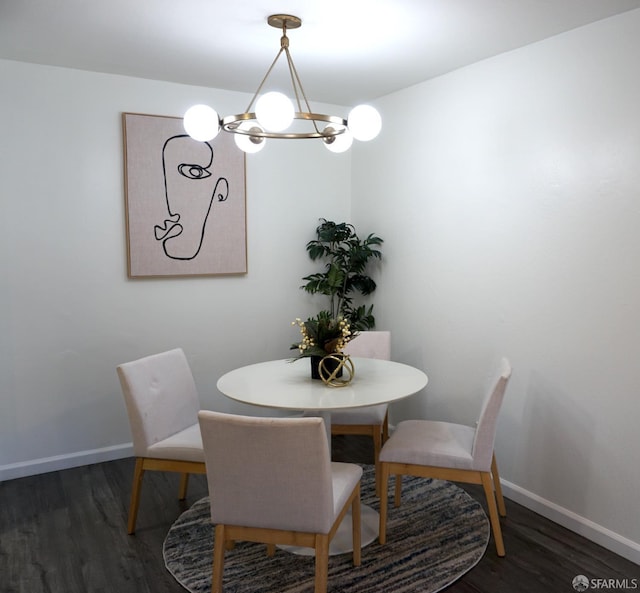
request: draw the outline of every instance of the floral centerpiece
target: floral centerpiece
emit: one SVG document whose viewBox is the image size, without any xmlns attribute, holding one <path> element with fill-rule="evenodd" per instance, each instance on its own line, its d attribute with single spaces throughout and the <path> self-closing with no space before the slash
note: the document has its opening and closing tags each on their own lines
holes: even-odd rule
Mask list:
<svg viewBox="0 0 640 593">
<path fill-rule="evenodd" d="M 293 344 L 290 348 L 299 350 L 298 356 L 292 360 L 303 358 L 311 358 L 311 378 L 316 379 L 326 379 L 322 374 L 327 370 L 330 376 L 342 377 L 344 358 L 341 353 L 346 345 L 355 335 L 351 332 L 349 322 L 342 317 L 334 318 L 329 311 L 321 311 L 316 316 L 303 321 L 298 317 L 291 325 L 298 325 L 302 336 L 301 341 Z"/>
<path fill-rule="evenodd" d="M 296 358 L 310 357 L 317 356 L 321 357 L 338 352 L 342 352 L 347 343 L 356 336 L 351 333 L 349 321 L 341 317 L 335 318 L 327 311 L 321 311 L 314 317 L 308 318 L 305 322 L 298 318 L 291 325 L 299 325 L 302 338 L 300 342 L 292 345 L 290 349 L 299 349 L 299 354 Z"/>
</svg>

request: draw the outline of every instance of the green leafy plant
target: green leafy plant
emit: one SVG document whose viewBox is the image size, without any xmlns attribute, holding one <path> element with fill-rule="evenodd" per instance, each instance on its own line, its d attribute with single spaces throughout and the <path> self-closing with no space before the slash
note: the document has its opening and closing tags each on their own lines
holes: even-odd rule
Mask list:
<svg viewBox="0 0 640 593">
<path fill-rule="evenodd" d="M 364 297 L 376 291 L 376 283 L 366 272 L 370 260 L 381 259 L 382 254 L 378 248 L 384 241 L 379 237 L 370 233 L 365 239 L 359 238 L 353 225 L 320 219 L 320 223 L 316 230 L 316 239 L 307 243 L 306 249 L 312 261 L 325 261 L 324 270 L 304 277 L 305 284 L 300 287 L 309 293 L 329 296 L 328 317 L 332 319 L 344 318 L 348 322 L 353 333 L 375 328 L 375 319 L 373 313 L 373 304 L 368 307 L 364 305 L 354 306 L 354 296 L 358 293 Z"/>
</svg>

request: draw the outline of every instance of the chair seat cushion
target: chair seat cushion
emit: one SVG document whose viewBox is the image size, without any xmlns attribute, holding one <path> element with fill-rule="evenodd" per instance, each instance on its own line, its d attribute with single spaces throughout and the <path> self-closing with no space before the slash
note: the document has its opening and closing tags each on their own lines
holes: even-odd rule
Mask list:
<svg viewBox="0 0 640 593">
<path fill-rule="evenodd" d="M 386 403 L 378 405 L 344 410 L 336 410 L 331 413 L 331 423 L 337 425 L 341 424 L 352 425 L 371 425 L 382 424 L 386 415 L 388 406 Z"/>
<path fill-rule="evenodd" d="M 199 424 L 195 424 L 166 438 L 148 447 L 145 457 L 164 459 L 199 462 L 204 462 L 204 457 L 203 446 Z"/>
<path fill-rule="evenodd" d="M 380 461 L 462 469 L 481 469 L 473 467 L 473 461 L 472 452 L 475 429 L 468 426 L 444 422 L 421 420 L 408 420 L 399 423 L 393 433 L 383 447 L 380 454 Z"/>
<path fill-rule="evenodd" d="M 351 463 L 331 462 L 331 467 L 333 491 L 333 517 L 334 521 L 344 506 L 349 497 L 360 480 L 363 472 L 362 467 Z"/>
</svg>

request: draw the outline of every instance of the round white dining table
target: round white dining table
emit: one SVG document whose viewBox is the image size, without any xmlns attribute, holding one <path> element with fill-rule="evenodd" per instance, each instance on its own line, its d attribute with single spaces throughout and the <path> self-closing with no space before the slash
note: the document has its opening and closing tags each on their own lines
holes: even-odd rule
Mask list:
<svg viewBox="0 0 640 593">
<path fill-rule="evenodd" d="M 309 362 L 305 359 L 292 361 L 287 359 L 257 363 L 232 370 L 218 379 L 217 388 L 228 397 L 247 404 L 289 410 L 303 410 L 307 412 L 315 412 L 324 417 L 330 435 L 330 411 L 335 410 L 363 407 L 393 402 L 417 393 L 427 385 L 428 379 L 424 372 L 408 365 L 392 361 L 367 358 L 352 358 L 355 370 L 352 380 L 349 384 L 339 387 L 326 386 L 323 381 L 311 378 Z"/>
<path fill-rule="evenodd" d="M 228 397 L 242 403 L 279 409 L 304 411 L 308 415 L 318 415 L 324 418 L 329 444 L 331 440 L 331 411 L 389 403 L 411 396 L 424 388 L 428 381 L 427 375 L 419 369 L 398 362 L 367 358 L 352 358 L 355 371 L 349 384 L 339 387 L 326 386 L 323 381 L 311 378 L 309 361 L 285 359 L 258 363 L 232 370 L 218 379 L 217 388 Z M 362 546 L 372 542 L 378 535 L 378 513 L 362 504 Z M 350 549 L 350 525 L 346 517 L 330 547 L 330 554 L 344 553 Z M 292 550 L 304 554 L 308 549 Z"/>
</svg>

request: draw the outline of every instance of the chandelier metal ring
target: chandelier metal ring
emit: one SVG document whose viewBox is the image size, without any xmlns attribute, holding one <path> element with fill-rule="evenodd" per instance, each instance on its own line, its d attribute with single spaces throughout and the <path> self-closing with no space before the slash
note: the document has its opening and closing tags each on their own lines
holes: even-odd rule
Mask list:
<svg viewBox="0 0 640 593">
<path fill-rule="evenodd" d="M 347 120 L 337 116 L 304 112 L 296 112 L 294 116 L 294 120 L 302 120 L 334 124 L 339 127 L 335 128 L 329 126 L 325 127 L 323 131 L 316 130 L 305 132 L 278 133 L 265 131 L 258 127 L 257 119 L 254 112 L 226 116 L 222 120 L 222 127 L 225 131 L 260 138 L 308 139 L 313 138 L 318 138 L 329 139 L 344 133 L 347 125 Z M 256 128 L 247 130 L 237 127 L 242 123 L 247 121 L 256 121 Z"/>
</svg>

